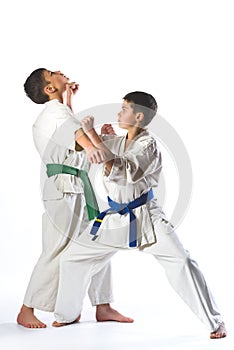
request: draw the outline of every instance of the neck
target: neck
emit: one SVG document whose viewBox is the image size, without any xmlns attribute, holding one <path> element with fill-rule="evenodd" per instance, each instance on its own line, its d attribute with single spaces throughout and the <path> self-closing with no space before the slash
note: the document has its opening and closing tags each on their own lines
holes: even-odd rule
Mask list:
<svg viewBox="0 0 234 350">
<path fill-rule="evenodd" d="M 127 135 L 127 139 L 130 141 L 134 139 L 138 134 L 142 132 L 143 129 L 138 127 L 134 127 L 129 130 L 128 131 Z"/>
<path fill-rule="evenodd" d="M 50 95 L 50 100 L 55 100 L 56 98 L 59 102 L 63 103 L 63 99 L 62 95 L 58 93 L 54 93 L 53 95 Z"/>
</svg>

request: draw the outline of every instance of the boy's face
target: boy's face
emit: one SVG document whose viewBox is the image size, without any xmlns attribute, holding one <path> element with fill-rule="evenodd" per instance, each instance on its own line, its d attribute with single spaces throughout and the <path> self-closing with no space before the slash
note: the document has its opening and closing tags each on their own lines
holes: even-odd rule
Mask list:
<svg viewBox="0 0 234 350">
<path fill-rule="evenodd" d="M 130 129 L 134 126 L 137 126 L 137 120 L 136 115 L 134 112 L 133 105 L 131 102 L 127 102 L 125 99 L 123 102 L 121 111 L 118 114 L 118 119 L 119 127 L 125 129 L 129 130 Z"/>
<path fill-rule="evenodd" d="M 48 84 L 55 88 L 58 91 L 62 93 L 66 90 L 66 84 L 68 83 L 69 79 L 64 74 L 59 71 L 54 71 L 54 72 L 47 70 L 45 70 L 44 73 L 45 80 L 49 83 Z"/>
</svg>

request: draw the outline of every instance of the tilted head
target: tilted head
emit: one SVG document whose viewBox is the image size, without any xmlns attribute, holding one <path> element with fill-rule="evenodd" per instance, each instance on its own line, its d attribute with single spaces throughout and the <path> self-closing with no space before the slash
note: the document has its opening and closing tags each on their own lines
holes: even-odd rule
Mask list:
<svg viewBox="0 0 234 350">
<path fill-rule="evenodd" d="M 66 84 L 67 84 L 69 80 L 64 74 L 59 71 L 52 72 L 44 68 L 40 68 L 35 70 L 34 70 L 26 80 L 24 84 L 24 89 L 27 96 L 34 102 L 38 104 L 43 104 L 48 101 L 56 98 L 62 101 L 62 95 L 66 88 Z"/>
</svg>

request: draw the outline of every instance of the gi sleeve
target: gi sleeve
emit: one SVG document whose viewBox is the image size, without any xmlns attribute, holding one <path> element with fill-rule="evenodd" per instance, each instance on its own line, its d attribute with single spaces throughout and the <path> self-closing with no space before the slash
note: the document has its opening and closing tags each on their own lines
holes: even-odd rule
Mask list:
<svg viewBox="0 0 234 350">
<path fill-rule="evenodd" d="M 100 135 L 100 137 L 103 143 L 114 155 L 118 154 L 119 150 L 119 142 L 122 138 L 122 136 L 112 135 Z"/>
<path fill-rule="evenodd" d="M 55 133 L 54 133 L 52 138 L 55 143 L 59 145 L 64 146 L 69 149 L 71 150 L 75 150 L 75 135 L 76 131 L 82 127 L 80 122 L 73 116 L 69 116 L 65 118 L 60 118 Z"/>
<path fill-rule="evenodd" d="M 149 138 L 147 141 L 145 140 L 141 142 L 136 141 L 128 147 L 127 151 L 122 156 L 118 156 L 114 159 L 112 168 L 110 173 L 108 179 L 114 182 L 121 182 L 123 185 L 123 180 L 127 183 L 135 183 L 142 179 L 148 175 L 158 171 L 161 167 L 161 156 L 160 152 L 157 148 L 156 142 L 153 138 Z"/>
</svg>

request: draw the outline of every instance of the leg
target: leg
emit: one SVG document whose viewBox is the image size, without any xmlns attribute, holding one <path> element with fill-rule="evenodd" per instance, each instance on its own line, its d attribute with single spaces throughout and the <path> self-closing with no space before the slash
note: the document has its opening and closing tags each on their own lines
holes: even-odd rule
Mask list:
<svg viewBox="0 0 234 350">
<path fill-rule="evenodd" d="M 55 310 L 55 317 L 56 321 L 53 326 L 68 324 L 74 322 L 80 314 L 83 306 L 83 300 L 90 284 L 92 277 L 100 272 L 105 266 L 116 251 L 112 247 L 102 246 L 96 242 L 92 242 L 89 234 L 87 232 L 87 244 L 82 243 L 78 244 L 79 240 L 76 242 L 72 242 L 67 250 L 62 256 L 60 262 L 60 271 L 59 286 Z M 109 271 L 105 269 L 101 273 Z M 85 233 L 82 233 L 83 238 Z"/>
<path fill-rule="evenodd" d="M 43 214 L 42 227 L 43 242 L 42 247 L 42 253 L 33 271 L 25 296 L 23 305 L 17 318 L 17 323 L 28 328 L 43 328 L 47 326 L 44 323 L 37 319 L 34 313 L 34 308 L 35 308 L 45 311 L 53 311 L 54 309 L 57 294 L 59 271 L 59 259 L 61 254 L 69 244 L 72 237 L 76 237 L 79 232 L 80 222 L 80 218 L 83 214 L 83 210 L 84 204 L 80 195 L 64 195 L 64 198 L 60 200 L 52 200 L 45 203 L 46 212 Z"/>
<path fill-rule="evenodd" d="M 43 251 L 33 271 L 24 299 L 24 303 L 18 316 L 17 319 L 18 324 L 22 325 L 28 328 L 44 328 L 45 324 L 38 320 L 34 314 L 34 308 L 40 309 L 46 311 L 52 311 L 54 306 L 54 300 L 56 300 L 56 296 L 58 285 L 58 266 L 59 262 L 57 253 L 55 255 L 55 247 L 60 241 L 60 246 L 64 246 L 68 243 L 67 239 L 63 237 L 56 227 L 52 225 L 46 212 L 43 216 Z"/>
<path fill-rule="evenodd" d="M 169 282 L 174 289 L 178 294 L 190 308 L 212 331 L 211 336 L 213 338 L 221 338 L 226 336 L 226 332 L 224 324 L 213 297 L 197 264 L 190 256 L 188 252 L 184 249 L 177 236 L 170 224 L 159 218 L 155 224 L 155 230 L 157 237 L 157 244 L 144 249 L 145 252 L 153 254 L 158 261 L 164 268 Z"/>
<path fill-rule="evenodd" d="M 112 298 L 111 288 L 110 265 L 108 264 L 112 256 L 116 253 L 118 249 L 92 241 L 89 232 L 91 227 L 87 227 L 77 240 L 72 242 L 61 258 L 60 265 L 60 271 L 59 286 L 55 310 L 55 319 L 54 326 L 59 326 L 71 323 L 80 315 L 85 295 L 89 287 L 89 294 L 92 304 L 97 306 L 96 316 L 98 321 L 102 321 L 111 320 L 121 322 L 132 322 L 133 320 L 122 315 L 110 307 L 109 303 Z"/>
<path fill-rule="evenodd" d="M 112 321 L 131 323 L 133 322 L 133 319 L 125 316 L 121 314 L 110 306 L 110 304 L 113 300 L 112 295 L 111 267 L 111 263 L 109 261 L 102 270 L 92 277 L 91 283 L 88 291 L 89 295 L 92 305 L 96 305 L 96 318 L 98 322 Z"/>
<path fill-rule="evenodd" d="M 88 291 L 89 297 L 92 305 L 95 306 L 103 304 L 108 304 L 113 302 L 112 283 L 111 262 L 108 262 L 98 273 L 92 276 L 90 285 Z"/>
</svg>

